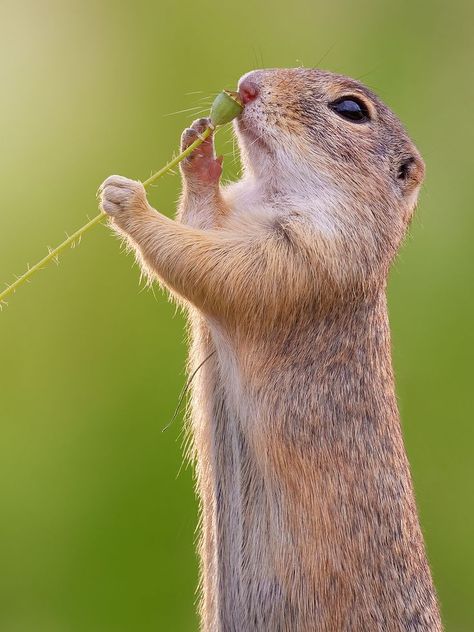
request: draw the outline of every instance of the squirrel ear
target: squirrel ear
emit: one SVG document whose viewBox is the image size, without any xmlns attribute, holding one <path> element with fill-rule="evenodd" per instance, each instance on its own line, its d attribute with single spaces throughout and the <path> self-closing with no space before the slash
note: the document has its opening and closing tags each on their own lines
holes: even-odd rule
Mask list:
<svg viewBox="0 0 474 632">
<path fill-rule="evenodd" d="M 397 166 L 397 180 L 403 192 L 409 194 L 417 187 L 420 185 L 424 178 L 425 168 L 423 161 L 419 155 L 414 154 L 402 158 Z"/>
<path fill-rule="evenodd" d="M 424 179 L 425 169 L 424 162 L 419 154 L 415 153 L 401 158 L 397 165 L 396 178 L 397 176 L 397 183 L 406 202 L 404 217 L 406 224 L 410 223 L 417 201 L 419 187 Z"/>
</svg>

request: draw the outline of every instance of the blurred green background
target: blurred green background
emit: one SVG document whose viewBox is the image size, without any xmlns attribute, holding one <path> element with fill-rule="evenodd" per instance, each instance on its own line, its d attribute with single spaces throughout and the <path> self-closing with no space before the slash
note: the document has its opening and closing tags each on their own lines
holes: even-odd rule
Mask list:
<svg viewBox="0 0 474 632">
<path fill-rule="evenodd" d="M 379 93 L 403 120 L 427 162 L 427 179 L 411 234 L 393 272 L 389 294 L 399 400 L 425 537 L 448 632 L 474 631 L 473 382 L 473 119 L 474 5 L 469 2 L 288 1 L 192 2 L 29 0 L 22 2 L 0 0 L 0 282 L 7 282 L 37 260 L 96 211 L 96 187 L 113 172 L 142 179 L 162 165 L 175 150 L 180 133 L 222 87 L 233 87 L 241 74 L 254 67 L 313 65 L 358 77 Z M 161 429 L 171 417 L 184 381 L 185 339 L 182 317 L 159 291 L 143 290 L 136 265 L 104 227 L 95 227 L 75 252 L 69 252 L 15 295 L 0 316 L 0 632 L 112 632 L 198 629 L 194 610 L 197 562 L 194 550 L 196 506 L 190 469 L 181 465 L 182 417 L 164 434 Z M 150 193 L 152 204 L 171 216 L 179 191 L 179 177 L 170 175 Z M 218 135 L 219 152 L 226 154 L 225 178 L 237 177 L 239 166 L 234 158 L 230 131 Z"/>
</svg>

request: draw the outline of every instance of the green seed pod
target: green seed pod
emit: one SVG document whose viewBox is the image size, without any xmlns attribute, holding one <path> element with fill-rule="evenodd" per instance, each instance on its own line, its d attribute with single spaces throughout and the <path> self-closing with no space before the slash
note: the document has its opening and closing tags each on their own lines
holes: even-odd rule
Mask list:
<svg viewBox="0 0 474 632">
<path fill-rule="evenodd" d="M 228 123 L 242 113 L 244 107 L 238 93 L 224 90 L 217 95 L 211 107 L 210 116 L 211 123 L 214 127 Z"/>
</svg>

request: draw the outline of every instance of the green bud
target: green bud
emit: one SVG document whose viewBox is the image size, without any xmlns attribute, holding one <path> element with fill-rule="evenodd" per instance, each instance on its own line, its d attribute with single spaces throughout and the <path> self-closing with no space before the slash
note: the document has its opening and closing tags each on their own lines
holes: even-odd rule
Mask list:
<svg viewBox="0 0 474 632">
<path fill-rule="evenodd" d="M 238 93 L 226 90 L 224 90 L 217 95 L 211 107 L 210 116 L 211 123 L 214 127 L 228 123 L 242 113 L 244 107 Z"/>
</svg>

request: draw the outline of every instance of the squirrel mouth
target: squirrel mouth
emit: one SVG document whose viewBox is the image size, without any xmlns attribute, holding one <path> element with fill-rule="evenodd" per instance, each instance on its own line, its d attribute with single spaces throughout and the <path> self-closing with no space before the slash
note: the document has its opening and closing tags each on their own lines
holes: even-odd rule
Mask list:
<svg viewBox="0 0 474 632">
<path fill-rule="evenodd" d="M 236 119 L 237 127 L 243 138 L 247 149 L 251 147 L 257 147 L 268 151 L 269 149 L 268 145 L 265 141 L 263 133 L 256 129 L 254 124 L 242 115 Z"/>
</svg>

